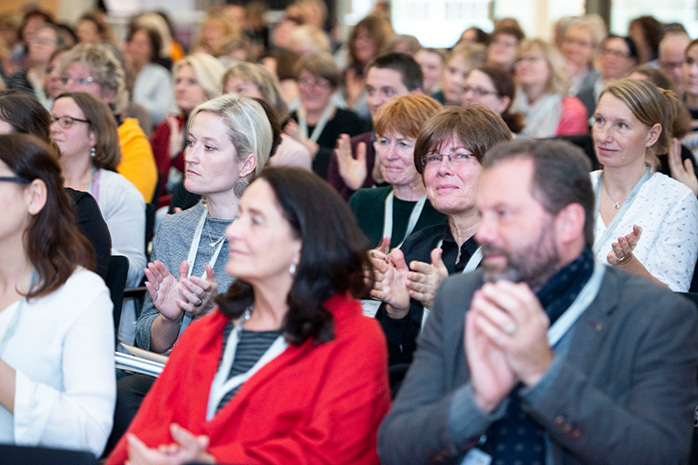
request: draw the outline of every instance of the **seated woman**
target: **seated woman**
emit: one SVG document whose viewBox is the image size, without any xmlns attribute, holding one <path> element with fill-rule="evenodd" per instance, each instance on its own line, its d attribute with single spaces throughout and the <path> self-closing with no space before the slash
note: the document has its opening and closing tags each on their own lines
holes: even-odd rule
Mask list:
<svg viewBox="0 0 698 465">
<path fill-rule="evenodd" d="M 587 112 L 580 100 L 568 95 L 568 84 L 563 72 L 564 60 L 557 50 L 551 44 L 539 39 L 525 39 L 519 47 L 515 68 L 515 79 L 517 83 L 516 97 L 512 105 L 512 111 L 522 113 L 525 118 L 525 126 L 519 135 L 523 137 L 538 138 L 546 138 L 558 136 L 588 134 Z"/>
<path fill-rule="evenodd" d="M 407 238 L 401 248 L 393 250 L 389 256 L 377 251 L 372 251 L 372 261 L 376 274 L 376 280 L 371 295 L 383 302 L 376 315 L 387 337 L 391 365 L 410 364 L 416 345 L 416 339 L 431 307 L 438 286 L 449 274 L 472 271 L 478 266 L 481 256 L 474 235 L 479 225 L 480 218 L 475 206 L 475 198 L 482 167 L 481 163 L 486 151 L 497 143 L 511 139 L 511 132 L 499 116 L 483 105 L 476 105 L 465 109 L 454 107 L 444 108 L 425 123 L 418 135 L 414 150 L 413 162 L 426 188 L 427 197 L 435 209 L 448 217 L 448 223 L 428 227 Z M 392 379 L 394 389 L 401 377 Z"/>
<path fill-rule="evenodd" d="M 92 272 L 94 257 L 88 242 L 78 231 L 68 197 L 62 187 L 61 170 L 53 149 L 37 137 L 25 134 L 0 135 L 0 194 L 4 206 L 0 249 L 3 265 L 0 275 L 0 371 L 0 443 L 86 450 L 99 456 L 111 429 L 115 395 L 114 360 L 114 335 L 109 292 L 101 278 Z"/>
<path fill-rule="evenodd" d="M 288 107 L 283 97 L 278 78 L 262 65 L 244 62 L 238 62 L 228 67 L 222 79 L 224 93 L 237 93 L 244 96 L 263 99 L 273 107 L 280 120 L 281 127 L 285 125 L 289 118 Z M 284 132 L 281 136 L 281 143 L 271 157 L 269 161 L 270 166 L 294 166 L 310 170 L 312 163 L 312 158 L 308 149 L 299 142 L 292 138 Z"/>
<path fill-rule="evenodd" d="M 2 90 L 0 94 L 0 134 L 15 133 L 24 133 L 36 136 L 46 143 L 53 146 L 58 154 L 59 150 L 52 140 L 50 134 L 50 114 L 39 102 L 36 98 L 13 90 Z M 90 194 L 66 187 L 66 191 L 71 199 L 74 212 L 80 232 L 88 239 L 94 249 L 96 260 L 96 272 L 106 281 L 111 254 L 111 237 L 108 227 L 96 202 Z"/>
<path fill-rule="evenodd" d="M 205 201 L 183 212 L 164 218 L 155 238 L 150 263 L 146 271 L 148 292 L 141 315 L 136 326 L 136 341 L 139 347 L 161 353 L 169 351 L 181 333 L 192 320 L 213 310 L 215 294 L 229 286 L 233 278 L 225 274 L 225 258 L 228 254 L 228 243 L 223 231 L 238 217 L 238 202 L 248 183 L 255 178 L 267 162 L 272 145 L 272 133 L 270 124 L 261 106 L 251 99 L 230 94 L 222 96 L 199 105 L 191 114 L 187 128 L 186 168 L 184 186 L 188 191 L 205 197 Z"/>
<path fill-rule="evenodd" d="M 673 107 L 671 94 L 664 95 L 658 88 L 649 82 L 635 79 L 623 79 L 611 85 L 602 93 L 595 113 L 592 134 L 597 157 L 604 170 L 592 172 L 592 181 L 596 188 L 597 207 L 593 249 L 598 259 L 637 275 L 644 276 L 675 291 L 686 292 L 689 287 L 698 255 L 698 203 L 692 191 L 683 184 L 655 170 L 657 164 L 656 153 L 666 153 L 671 139 L 671 115 L 665 109 Z"/>
<path fill-rule="evenodd" d="M 112 254 L 126 256 L 129 261 L 127 287 L 137 287 L 141 282 L 146 262 L 144 243 L 145 233 L 145 204 L 143 198 L 133 184 L 116 172 L 121 157 L 116 124 L 107 106 L 89 94 L 81 92 L 60 94 L 55 100 L 51 112 L 51 136 L 60 150 L 60 160 L 66 187 L 90 193 L 95 199 L 110 230 L 112 241 Z M 125 331 L 135 320 L 135 314 L 124 312 L 125 323 L 120 335 L 126 343 L 134 336 L 126 337 Z"/>
<path fill-rule="evenodd" d="M 441 89 L 432 95 L 439 102 L 446 105 L 460 105 L 460 101 L 463 90 L 464 83 L 470 71 L 474 68 L 484 65 L 486 60 L 486 50 L 482 44 L 459 43 L 449 52 L 442 72 Z"/>
<path fill-rule="evenodd" d="M 151 142 L 153 153 L 162 182 L 163 192 L 171 192 L 178 181 L 176 179 L 170 186 L 168 182 L 171 166 L 181 173 L 185 171 L 184 152 L 185 142 L 183 127 L 189 115 L 196 106 L 216 97 L 220 96 L 220 81 L 224 71 L 224 66 L 215 57 L 201 53 L 195 53 L 184 58 L 176 63 L 173 68 L 174 92 L 174 99 L 177 109 L 177 113 L 168 115 L 165 120 L 157 125 L 151 138 Z"/>
<path fill-rule="evenodd" d="M 301 107 L 290 115 L 293 121 L 289 121 L 284 129 L 287 134 L 305 146 L 309 151 L 313 159 L 312 169 L 325 180 L 326 179 L 330 158 L 340 134 L 347 134 L 352 136 L 362 133 L 365 129 L 364 124 L 354 112 L 336 107 L 331 100 L 340 82 L 340 71 L 332 57 L 326 54 L 309 55 L 301 59 L 297 66 L 297 79 L 300 93 Z"/>
<path fill-rule="evenodd" d="M 518 134 L 523 129 L 523 115 L 511 111 L 511 106 L 514 100 L 516 88 L 511 74 L 500 67 L 487 65 L 471 70 L 466 80 L 461 97 L 461 104 L 465 109 L 477 104 L 483 104 L 500 115 L 513 134 Z"/>
<path fill-rule="evenodd" d="M 119 142 L 122 156 L 117 171 L 135 185 L 147 203 L 152 200 L 157 183 L 157 170 L 148 138 L 136 119 L 125 117 L 129 101 L 124 69 L 110 48 L 103 44 L 81 44 L 68 51 L 61 60 L 60 71 L 66 92 L 86 92 L 109 105 L 118 127 Z"/>
<path fill-rule="evenodd" d="M 446 218 L 434 209 L 431 203 L 427 200 L 426 191 L 422 178 L 415 168 L 414 155 L 415 141 L 423 123 L 440 109 L 441 105 L 435 100 L 422 94 L 417 94 L 393 98 L 377 112 L 375 124 L 376 140 L 374 144 L 382 176 L 389 185 L 384 187 L 359 189 L 350 198 L 349 205 L 361 229 L 368 238 L 372 247 L 399 247 L 410 234 L 432 225 L 446 222 Z"/>
<path fill-rule="evenodd" d="M 365 242 L 345 203 L 332 187 L 305 170 L 294 168 L 268 168 L 247 190 L 240 202 L 240 216 L 226 231 L 231 251 L 226 271 L 237 278 L 225 294 L 216 299 L 220 308 L 195 323 L 185 332 L 129 429 L 107 461 L 107 465 L 130 463 L 157 463 L 166 457 L 172 465 L 193 462 L 248 463 L 288 463 L 377 464 L 376 441 L 378 426 L 389 407 L 385 343 L 376 322 L 363 316 L 359 303 L 351 298 L 367 290 L 362 271 L 369 265 Z"/>
</svg>

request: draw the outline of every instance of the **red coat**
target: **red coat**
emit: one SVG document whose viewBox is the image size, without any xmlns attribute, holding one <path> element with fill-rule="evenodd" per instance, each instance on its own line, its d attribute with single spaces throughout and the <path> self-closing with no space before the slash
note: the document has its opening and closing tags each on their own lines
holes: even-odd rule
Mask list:
<svg viewBox="0 0 698 465">
<path fill-rule="evenodd" d="M 243 384 L 229 403 L 222 408 L 209 423 L 205 419 L 209 392 L 222 352 L 222 331 L 228 319 L 217 311 L 195 322 L 184 332 L 163 372 L 145 399 L 127 433 L 133 433 L 150 447 L 173 442 L 169 432 L 170 423 L 175 422 L 197 435 L 208 435 L 210 439 L 209 451 L 220 463 L 271 464 L 378 464 L 376 445 L 378 427 L 390 406 L 385 339 L 377 322 L 362 315 L 359 303 L 342 296 L 333 296 L 324 305 L 335 317 L 335 340 L 316 346 L 311 339 L 298 347 L 292 345 Z M 127 458 L 127 443 L 123 437 L 108 459 L 107 465 L 123 464 Z"/>
</svg>

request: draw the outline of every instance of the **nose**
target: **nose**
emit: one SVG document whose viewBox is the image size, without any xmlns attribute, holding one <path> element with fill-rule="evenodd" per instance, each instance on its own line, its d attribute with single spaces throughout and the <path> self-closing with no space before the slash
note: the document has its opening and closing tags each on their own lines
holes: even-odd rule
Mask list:
<svg viewBox="0 0 698 465">
<path fill-rule="evenodd" d="M 593 136 L 598 140 L 604 142 L 608 142 L 612 139 L 611 132 L 608 128 L 607 124 L 601 126 L 593 126 Z"/>
<path fill-rule="evenodd" d="M 241 221 L 237 220 L 232 222 L 225 230 L 225 235 L 227 239 L 229 244 L 233 244 L 232 243 L 238 236 L 239 229 L 240 227 Z"/>
<path fill-rule="evenodd" d="M 442 176 L 444 176 L 452 174 L 452 170 L 451 161 L 450 157 L 447 155 L 443 155 L 441 160 L 438 165 L 438 174 Z"/>
<path fill-rule="evenodd" d="M 485 214 L 481 214 L 480 224 L 476 233 L 475 234 L 475 238 L 479 245 L 489 245 L 493 243 L 494 238 L 496 235 L 496 230 L 495 223 L 491 217 L 491 215 Z"/>
</svg>

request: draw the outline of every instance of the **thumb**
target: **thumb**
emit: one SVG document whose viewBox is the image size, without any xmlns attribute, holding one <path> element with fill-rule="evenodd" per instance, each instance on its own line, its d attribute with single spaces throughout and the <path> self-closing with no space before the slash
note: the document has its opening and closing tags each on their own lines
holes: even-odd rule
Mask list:
<svg viewBox="0 0 698 465">
<path fill-rule="evenodd" d="M 405 271 L 405 272 L 409 271 L 408 267 L 405 260 L 403 252 L 398 248 L 392 250 L 389 255 L 391 261 L 394 265 L 398 271 Z"/>
<path fill-rule="evenodd" d="M 382 237 L 381 241 L 377 247 L 378 251 L 379 251 L 385 254 L 388 254 L 389 247 L 391 242 L 391 238 L 389 237 Z"/>
<path fill-rule="evenodd" d="M 694 173 L 694 171 L 693 164 L 691 160 L 687 158 L 684 162 L 684 166 L 687 172 L 690 173 Z"/>
<path fill-rule="evenodd" d="M 180 265 L 179 270 L 179 279 L 182 279 L 187 277 L 189 268 L 189 265 L 187 260 L 183 260 Z"/>
<path fill-rule="evenodd" d="M 207 264 L 205 269 L 206 271 L 206 280 L 210 282 L 215 282 L 215 274 L 213 269 L 210 264 Z"/>
<path fill-rule="evenodd" d="M 444 272 L 448 273 L 447 269 L 442 259 L 442 248 L 438 247 L 433 249 L 430 255 L 432 265 L 440 272 Z"/>
</svg>

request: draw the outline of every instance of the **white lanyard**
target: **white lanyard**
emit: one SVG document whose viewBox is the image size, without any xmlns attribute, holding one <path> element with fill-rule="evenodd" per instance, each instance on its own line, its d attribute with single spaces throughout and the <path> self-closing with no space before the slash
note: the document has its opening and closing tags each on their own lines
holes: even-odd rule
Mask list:
<svg viewBox="0 0 698 465">
<path fill-rule="evenodd" d="M 622 206 L 618 211 L 612 221 L 608 226 L 600 238 L 594 242 L 593 251 L 595 255 L 597 254 L 603 245 L 615 231 L 623 216 L 627 211 L 639 193 L 640 189 L 645 182 L 650 178 L 652 169 L 650 166 L 647 166 L 645 173 L 633 188 L 627 197 Z M 603 171 L 599 176 L 596 187 L 596 211 L 600 213 L 601 192 L 603 180 Z"/>
<path fill-rule="evenodd" d="M 240 340 L 240 336 L 242 329 L 241 324 L 236 324 L 229 336 L 220 366 L 215 376 L 211 387 L 206 417 L 207 421 L 213 418 L 221 401 L 227 393 L 240 386 L 255 374 L 268 363 L 286 350 L 288 344 L 282 335 L 278 336 L 267 350 L 257 362 L 247 372 L 239 374 L 227 380 L 227 378 L 234 362 L 237 346 Z"/>
<path fill-rule="evenodd" d="M 21 314 L 26 301 L 26 297 L 22 297 L 19 301 L 16 309 L 4 333 L 0 339 L 0 357 L 2 357 L 7 345 L 14 334 L 18 325 Z M 29 287 L 30 291 L 38 278 L 38 275 L 34 269 Z"/>
<path fill-rule="evenodd" d="M 188 269 L 187 280 L 191 277 L 193 270 L 195 261 L 199 248 L 203 231 L 208 214 L 208 210 L 204 207 L 204 211 L 198 224 L 190 248 L 187 259 L 188 265 Z M 223 244 L 225 241 L 222 237 L 212 256 L 208 264 L 213 268 L 222 249 Z M 193 316 L 186 312 L 180 327 L 179 335 L 181 335 L 184 330 L 192 320 Z M 204 267 L 204 271 L 201 278 L 205 280 L 207 276 L 206 267 Z"/>
<path fill-rule="evenodd" d="M 98 203 L 99 203 L 100 190 L 100 186 L 101 170 L 97 170 L 94 166 L 92 169 L 92 178 L 88 184 L 86 192 L 91 194 Z"/>
<path fill-rule="evenodd" d="M 336 108 L 334 104 L 330 103 L 324 110 L 314 128 L 312 134 L 308 137 L 308 129 L 305 110 L 302 106 L 297 112 L 299 129 L 302 137 L 308 138 L 315 143 L 324 130 L 327 123 L 330 117 Z"/>
<path fill-rule="evenodd" d="M 391 191 L 385 199 L 384 208 L 384 222 L 383 233 L 381 239 L 385 237 L 392 237 L 393 223 L 393 211 L 394 191 Z M 404 236 L 398 245 L 396 245 L 397 248 L 401 247 L 405 240 L 413 231 L 420 217 L 426 201 L 426 194 L 417 201 L 412 210 Z"/>
</svg>

